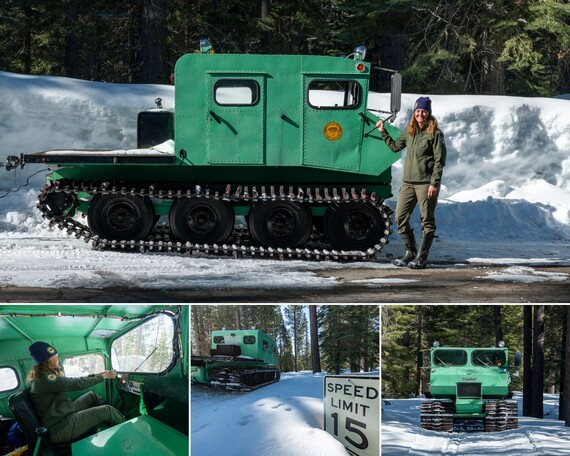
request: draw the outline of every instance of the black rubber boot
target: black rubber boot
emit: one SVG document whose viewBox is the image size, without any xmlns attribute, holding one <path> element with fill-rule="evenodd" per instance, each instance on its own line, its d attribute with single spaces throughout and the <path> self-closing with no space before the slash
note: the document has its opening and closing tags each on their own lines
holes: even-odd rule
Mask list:
<svg viewBox="0 0 570 456">
<path fill-rule="evenodd" d="M 399 267 L 403 267 L 407 266 L 409 262 L 415 258 L 417 254 L 417 250 L 416 243 L 413 231 L 405 233 L 400 233 L 401 238 L 404 244 L 406 250 L 404 255 L 402 258 L 393 260 L 391 263 Z"/>
<path fill-rule="evenodd" d="M 431 247 L 434 237 L 434 232 L 428 233 L 423 233 L 418 253 L 415 259 L 409 262 L 407 266 L 412 269 L 422 269 L 426 268 L 429 251 Z"/>
</svg>

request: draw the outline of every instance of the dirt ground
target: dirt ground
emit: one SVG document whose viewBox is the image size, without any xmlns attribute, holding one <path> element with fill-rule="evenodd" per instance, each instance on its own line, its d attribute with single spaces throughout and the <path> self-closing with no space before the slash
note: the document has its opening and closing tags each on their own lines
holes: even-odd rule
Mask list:
<svg viewBox="0 0 570 456">
<path fill-rule="evenodd" d="M 12 303 L 264 303 L 296 302 L 301 303 L 570 303 L 570 266 L 533 267 L 534 273 L 528 280 L 513 278 L 491 279 L 492 275 L 503 272 L 505 267 L 483 266 L 452 266 L 439 264 L 425 270 L 393 269 L 380 270 L 372 269 L 321 270 L 318 275 L 325 277 L 337 277 L 338 285 L 326 288 L 318 287 L 305 287 L 282 289 L 260 287 L 256 289 L 188 289 L 180 290 L 123 288 L 93 289 L 82 288 L 66 289 L 0 287 L 0 302 Z M 558 280 L 552 280 L 552 272 L 557 274 Z M 541 272 L 546 273 L 546 277 L 540 277 Z"/>
</svg>

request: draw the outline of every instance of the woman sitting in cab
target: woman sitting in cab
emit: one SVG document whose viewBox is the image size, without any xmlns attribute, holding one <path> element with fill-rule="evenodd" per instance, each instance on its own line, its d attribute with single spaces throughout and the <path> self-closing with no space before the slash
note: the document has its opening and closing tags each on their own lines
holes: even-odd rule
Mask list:
<svg viewBox="0 0 570 456">
<path fill-rule="evenodd" d="M 124 418 L 115 408 L 109 405 L 103 405 L 101 398 L 91 391 L 73 401 L 65 396 L 65 392 L 83 390 L 99 383 L 116 377 L 116 372 L 107 370 L 95 375 L 78 378 L 67 378 L 59 365 L 59 358 L 57 350 L 46 342 L 36 342 L 29 347 L 30 354 L 36 364 L 26 377 L 31 389 L 31 397 L 42 424 L 48 428 L 50 439 L 53 443 L 69 442 L 102 424 L 112 426 L 123 422 Z"/>
</svg>

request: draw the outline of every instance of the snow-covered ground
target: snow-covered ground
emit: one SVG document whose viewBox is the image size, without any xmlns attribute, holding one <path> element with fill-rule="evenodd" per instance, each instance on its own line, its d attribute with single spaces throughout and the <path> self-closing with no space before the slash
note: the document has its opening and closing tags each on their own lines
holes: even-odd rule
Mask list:
<svg viewBox="0 0 570 456">
<path fill-rule="evenodd" d="M 533 269 L 537 265 L 570 265 L 570 99 L 475 96 L 432 96 L 433 112 L 446 136 L 448 157 L 437 215 L 437 237 L 430 256 L 431 261 L 462 264 L 481 263 L 504 265 L 504 272 L 491 278 L 521 282 L 532 280 L 570 280 L 564 275 L 544 275 Z M 333 287 L 339 283 L 336 277 L 322 278 L 315 273 L 324 268 L 364 267 L 304 262 L 286 263 L 262 260 L 205 259 L 167 255 L 124 255 L 118 252 L 95 252 L 84 242 L 48 228 L 35 208 L 38 188 L 43 185 L 45 172 L 40 172 L 29 179 L 29 184 L 17 192 L 7 193 L 26 183 L 29 177 L 44 168 L 38 165 L 30 165 L 7 173 L 0 167 L 0 286 L 77 287 L 107 287 L 120 286 L 234 288 L 263 286 L 278 289 L 291 286 Z M 162 98 L 165 108 L 173 108 L 173 87 L 153 85 L 118 85 L 81 81 L 58 77 L 29 76 L 0 72 L 0 96 L 4 106 L 0 113 L 0 163 L 9 155 L 55 149 L 133 149 L 136 145 L 136 116 L 139 110 L 153 107 L 155 98 Z M 391 268 L 390 257 L 400 255 L 402 246 L 394 234 L 393 239 L 373 266 L 381 277 L 382 269 Z M 394 125 L 404 127 L 411 113 L 416 94 L 403 94 L 403 109 Z M 384 108 L 389 104 L 388 95 L 371 93 L 368 107 Z M 393 166 L 393 193 L 397 194 L 402 172 L 402 161 Z M 414 224 L 419 234 L 419 218 L 416 213 Z M 394 209 L 396 203 L 392 198 L 387 204 Z"/>
<path fill-rule="evenodd" d="M 348 456 L 342 444 L 324 430 L 323 387 L 324 375 L 307 372 L 282 374 L 280 381 L 260 388 L 251 392 L 229 392 L 214 390 L 210 388 L 192 385 L 191 390 L 191 454 L 203 456 L 233 456 L 256 455 L 287 456 Z"/>
<path fill-rule="evenodd" d="M 558 395 L 544 395 L 544 419 L 529 418 L 521 416 L 522 404 L 522 395 L 516 393 L 515 397 L 519 404 L 519 429 L 493 433 L 444 433 L 424 430 L 419 427 L 420 403 L 423 399 L 388 399 L 382 406 L 381 440 L 382 456 L 397 456 L 408 455 L 412 456 L 445 455 L 479 455 L 483 456 L 499 454 L 503 456 L 554 456 L 570 454 L 570 428 L 564 427 L 564 422 L 557 420 L 558 412 Z"/>
</svg>

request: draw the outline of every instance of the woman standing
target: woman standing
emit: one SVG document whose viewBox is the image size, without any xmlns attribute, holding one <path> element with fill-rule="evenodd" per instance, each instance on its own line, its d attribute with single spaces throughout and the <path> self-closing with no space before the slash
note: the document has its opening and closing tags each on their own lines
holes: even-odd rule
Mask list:
<svg viewBox="0 0 570 456">
<path fill-rule="evenodd" d="M 435 212 L 446 156 L 446 147 L 443 133 L 439 130 L 437 120 L 432 116 L 431 101 L 429 97 L 421 97 L 416 100 L 413 113 L 407 127 L 395 141 L 384 128 L 384 121 L 380 120 L 376 125 L 381 134 L 383 140 L 392 151 L 397 152 L 406 148 L 407 153 L 404 165 L 403 182 L 399 192 L 396 209 L 396 219 L 397 227 L 406 249 L 404 256 L 400 259 L 393 260 L 393 264 L 402 267 L 406 266 L 416 269 L 426 268 L 428 255 L 432 244 L 436 227 L 435 220 Z M 414 235 L 409 222 L 414 209 L 419 202 L 422 230 L 422 237 L 418 251 Z"/>
<path fill-rule="evenodd" d="M 112 426 L 123 422 L 124 418 L 114 407 L 107 405 L 102 405 L 100 398 L 92 391 L 85 394 L 73 401 L 65 396 L 65 392 L 83 390 L 99 383 L 116 377 L 116 371 L 104 371 L 98 374 L 79 378 L 67 378 L 59 365 L 59 359 L 57 349 L 44 342 L 36 342 L 29 347 L 30 354 L 36 363 L 32 368 L 27 378 L 31 391 L 31 397 L 42 424 L 48 428 L 50 439 L 53 443 L 60 443 L 70 441 L 101 424 Z"/>
</svg>

